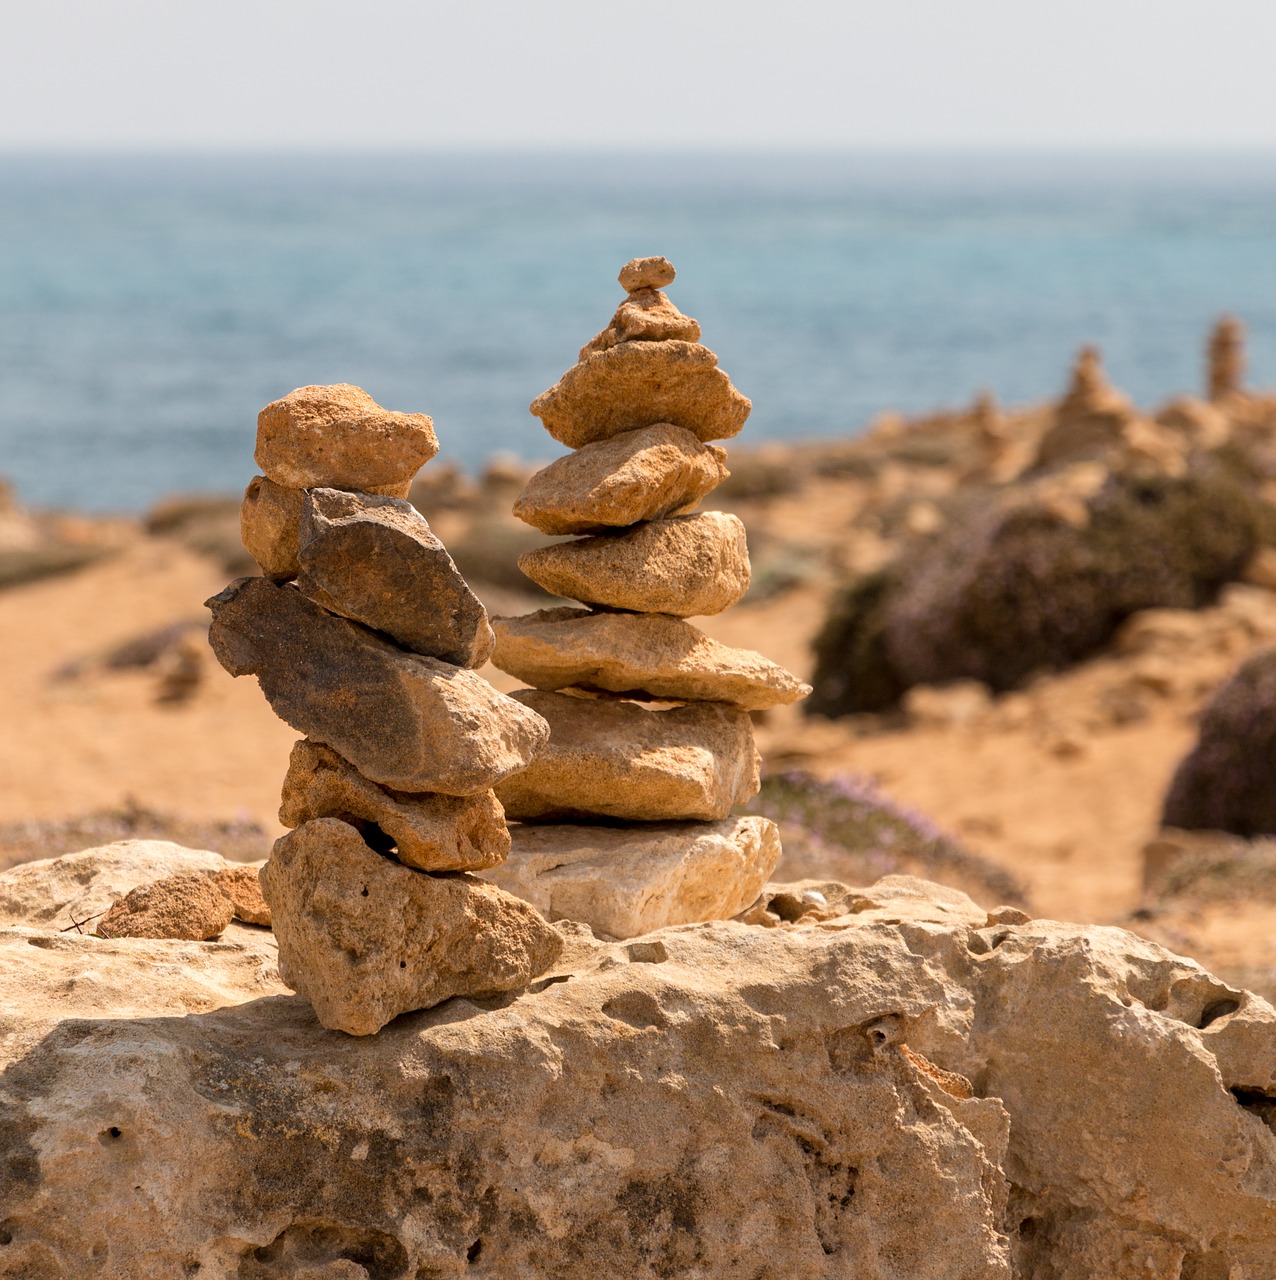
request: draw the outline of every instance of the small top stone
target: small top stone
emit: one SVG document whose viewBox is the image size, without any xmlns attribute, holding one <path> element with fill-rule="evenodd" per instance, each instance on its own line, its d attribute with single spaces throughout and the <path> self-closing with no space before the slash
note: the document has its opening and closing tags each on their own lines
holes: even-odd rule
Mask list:
<svg viewBox="0 0 1276 1280">
<path fill-rule="evenodd" d="M 619 273 L 618 279 L 621 286 L 631 293 L 643 289 L 661 289 L 674 281 L 676 272 L 669 260 L 660 255 L 642 258 L 636 258 L 626 263 Z"/>
</svg>

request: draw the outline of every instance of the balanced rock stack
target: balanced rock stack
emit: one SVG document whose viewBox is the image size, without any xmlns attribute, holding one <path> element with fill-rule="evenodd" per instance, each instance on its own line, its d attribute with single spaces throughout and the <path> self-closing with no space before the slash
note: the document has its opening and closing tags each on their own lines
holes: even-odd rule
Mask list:
<svg viewBox="0 0 1276 1280">
<path fill-rule="evenodd" d="M 733 807 L 757 793 L 759 764 L 749 713 L 796 701 L 810 689 L 762 655 L 717 644 L 685 619 L 722 612 L 743 597 L 751 577 L 744 527 L 736 516 L 694 510 L 726 476 L 725 451 L 707 442 L 739 433 L 751 407 L 700 341 L 699 324 L 679 312 L 662 291 L 675 272 L 663 257 L 627 263 L 619 278 L 628 295 L 608 327 L 581 350 L 579 362 L 530 406 L 553 437 L 575 450 L 534 475 L 513 507 L 516 515 L 546 534 L 583 536 L 527 552 L 518 563 L 545 590 L 583 605 L 494 620 L 497 666 L 532 686 L 511 696 L 549 721 L 550 741 L 525 771 L 497 785 L 497 793 L 515 826 L 511 859 L 488 876 L 533 902 L 552 919 L 572 917 L 616 938 L 668 924 L 729 917 L 752 903 L 781 855 L 777 829 L 763 817 L 730 817 Z"/>
<path fill-rule="evenodd" d="M 468 873 L 498 864 L 509 852 L 509 831 L 492 787 L 524 768 L 548 738 L 548 726 L 534 710 L 497 692 L 472 669 L 486 662 L 495 641 L 485 611 L 422 516 L 403 497 L 417 469 L 438 451 L 430 417 L 385 411 L 357 387 L 303 387 L 261 411 L 255 456 L 264 474 L 250 483 L 242 511 L 243 538 L 265 576 L 239 579 L 208 602 L 213 615 L 209 641 L 231 675 L 255 674 L 275 713 L 306 736 L 295 746 L 283 789 L 281 822 L 295 829 L 278 841 L 260 880 L 273 916 L 283 980 L 309 1000 L 325 1028 L 372 1034 L 397 1015 L 456 995 L 516 990 L 553 963 L 562 948 L 559 934 L 524 903 Z"/>
</svg>

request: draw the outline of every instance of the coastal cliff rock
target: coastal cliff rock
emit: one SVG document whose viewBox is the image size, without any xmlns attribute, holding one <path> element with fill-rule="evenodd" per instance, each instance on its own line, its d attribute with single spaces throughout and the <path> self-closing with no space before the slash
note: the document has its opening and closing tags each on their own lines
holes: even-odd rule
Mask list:
<svg viewBox="0 0 1276 1280">
<path fill-rule="evenodd" d="M 605 944 L 564 923 L 562 958 L 523 994 L 455 1000 L 397 1020 L 369 1040 L 321 1030 L 309 1005 L 279 984 L 272 934 L 232 923 L 219 942 L 94 938 L 66 932 L 48 912 L 70 889 L 55 860 L 34 873 L 61 886 L 39 903 L 39 924 L 13 920 L 0 934 L 0 1275 L 17 1277 L 407 1280 L 468 1277 L 920 1278 L 924 1280 L 1269 1277 L 1276 1271 L 1276 1014 L 1265 1002 L 1126 932 L 988 913 L 959 892 L 898 876 L 841 896 L 827 918 L 767 928 L 726 921 L 673 927 L 625 943 Z M 31 883 L 11 893 L 18 870 L 0 875 L 0 902 L 38 902 Z M 150 845 L 138 882 L 156 874 Z"/>
</svg>

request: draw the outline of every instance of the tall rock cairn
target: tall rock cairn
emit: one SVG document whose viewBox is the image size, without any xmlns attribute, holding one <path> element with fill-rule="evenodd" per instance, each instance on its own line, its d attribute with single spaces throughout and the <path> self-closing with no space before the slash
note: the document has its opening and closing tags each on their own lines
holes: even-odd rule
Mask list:
<svg viewBox="0 0 1276 1280">
<path fill-rule="evenodd" d="M 232 676 L 254 674 L 276 714 L 305 736 L 295 747 L 284 783 L 280 820 L 293 831 L 278 840 L 260 881 L 273 915 L 283 980 L 310 1001 L 325 1028 L 370 1035 L 400 1013 L 431 1006 L 452 995 L 515 990 L 552 964 L 561 950 L 561 937 L 531 907 L 468 873 L 489 868 L 506 858 L 511 842 L 493 787 L 526 767 L 548 738 L 548 726 L 534 710 L 497 692 L 472 670 L 486 662 L 495 641 L 486 613 L 425 520 L 405 498 L 412 476 L 439 448 L 429 416 L 388 412 L 357 387 L 304 387 L 267 406 L 259 416 L 256 459 L 264 474 L 250 482 L 242 509 L 242 538 L 264 575 L 239 579 L 210 600 L 212 650 Z"/>
<path fill-rule="evenodd" d="M 1240 320 L 1233 316 L 1222 316 L 1211 332 L 1207 353 L 1207 394 L 1210 401 L 1216 403 L 1228 400 L 1242 391 L 1245 371 L 1245 329 Z"/>
<path fill-rule="evenodd" d="M 584 606 L 548 609 L 524 617 L 495 619 L 496 665 L 531 686 L 511 696 L 549 721 L 551 741 L 526 770 L 497 785 L 497 793 L 515 826 L 513 857 L 491 877 L 532 900 L 553 919 L 568 914 L 614 936 L 626 936 L 658 925 L 732 916 L 752 903 L 781 856 L 778 831 L 766 818 L 731 818 L 731 810 L 759 790 L 759 764 L 749 713 L 796 701 L 810 689 L 761 654 L 721 646 L 685 619 L 720 613 L 740 601 L 750 582 L 745 529 L 736 516 L 695 508 L 727 475 L 724 450 L 706 442 L 739 434 L 751 407 L 700 341 L 698 322 L 681 314 L 662 291 L 676 275 L 669 261 L 657 256 L 628 262 L 618 277 L 627 294 L 608 327 L 581 350 L 578 363 L 530 406 L 553 437 L 575 450 L 534 475 L 515 503 L 514 514 L 548 535 L 584 535 L 528 552 L 518 560 L 522 571 L 545 590 Z"/>
</svg>

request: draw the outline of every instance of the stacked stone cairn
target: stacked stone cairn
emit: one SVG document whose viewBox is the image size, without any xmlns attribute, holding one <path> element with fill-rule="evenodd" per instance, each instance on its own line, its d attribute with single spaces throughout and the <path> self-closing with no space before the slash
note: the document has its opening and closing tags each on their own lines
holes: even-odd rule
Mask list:
<svg viewBox="0 0 1276 1280">
<path fill-rule="evenodd" d="M 231 675 L 254 674 L 276 714 L 306 736 L 295 746 L 283 788 L 281 821 L 293 830 L 278 841 L 260 879 L 279 944 L 281 977 L 312 1004 L 323 1026 L 359 1035 L 374 1033 L 396 1016 L 459 995 L 517 990 L 552 964 L 561 951 L 561 936 L 531 907 L 470 873 L 492 867 L 508 855 L 509 835 L 493 787 L 526 767 L 548 738 L 548 725 L 531 707 L 500 694 L 474 672 L 491 654 L 494 638 L 485 611 L 422 516 L 404 499 L 414 474 L 438 449 L 430 417 L 385 411 L 358 387 L 304 387 L 266 407 L 259 416 L 256 458 L 263 473 L 248 486 L 242 510 L 243 540 L 264 576 L 238 579 L 211 600 L 210 644 Z"/>
<path fill-rule="evenodd" d="M 759 788 L 759 766 L 750 713 L 798 701 L 810 688 L 762 655 L 720 645 L 685 619 L 722 612 L 740 600 L 750 583 L 745 527 L 735 515 L 694 509 L 727 475 L 724 450 L 706 442 L 738 434 L 751 408 L 700 341 L 700 328 L 661 292 L 676 274 L 666 258 L 631 260 L 618 277 L 627 294 L 609 326 L 581 350 L 578 363 L 530 406 L 553 437 L 574 450 L 533 476 L 514 506 L 515 514 L 547 535 L 584 535 L 530 551 L 518 560 L 521 570 L 546 591 L 581 604 L 495 620 L 497 666 L 533 687 L 511 695 L 550 723 L 550 742 L 526 770 L 496 785 L 497 794 L 515 825 L 511 860 L 485 875 L 536 904 L 550 919 L 581 919 L 601 933 L 620 939 L 668 924 L 731 917 L 752 904 L 781 856 L 778 831 L 767 818 L 730 815 Z"/>
</svg>

